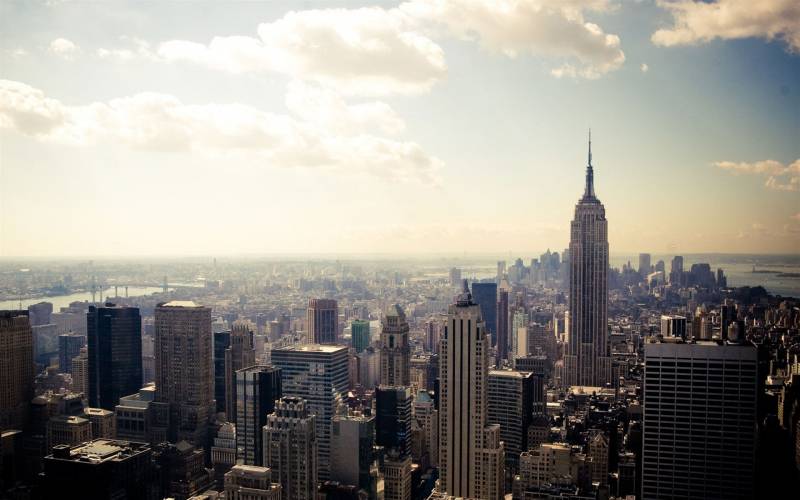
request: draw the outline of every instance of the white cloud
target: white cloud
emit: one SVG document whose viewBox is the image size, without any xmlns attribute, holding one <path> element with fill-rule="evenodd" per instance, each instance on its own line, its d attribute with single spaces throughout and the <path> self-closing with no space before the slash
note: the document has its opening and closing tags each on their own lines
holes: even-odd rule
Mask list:
<svg viewBox="0 0 800 500">
<path fill-rule="evenodd" d="M 136 38 L 123 36 L 119 38 L 130 45 L 130 48 L 114 48 L 110 49 L 104 48 L 99 48 L 96 53 L 100 58 L 109 59 L 113 59 L 123 61 L 131 60 L 138 57 L 148 59 L 157 60 L 157 55 L 152 51 L 149 43 L 143 40 Z"/>
<path fill-rule="evenodd" d="M 0 126 L 45 141 L 81 146 L 111 141 L 136 149 L 155 151 L 252 154 L 269 165 L 288 167 L 319 167 L 344 172 L 365 173 L 393 179 L 436 183 L 441 161 L 427 154 L 418 144 L 381 137 L 358 127 L 398 130 L 397 118 L 388 106 L 378 103 L 348 106 L 329 95 L 316 101 L 321 107 L 332 105 L 342 114 L 342 121 L 352 123 L 332 130 L 327 128 L 327 120 L 308 120 L 290 115 L 270 113 L 242 104 L 185 104 L 172 95 L 147 93 L 79 106 L 69 106 L 46 96 L 42 91 L 19 82 L 0 80 Z M 301 104 L 296 104 L 292 110 L 308 114 Z M 313 89 L 293 89 L 296 100 L 299 91 L 313 93 Z M 331 113 L 322 109 L 322 116 Z"/>
<path fill-rule="evenodd" d="M 640 66 L 640 69 L 642 73 L 646 73 L 649 71 L 649 67 L 646 63 L 642 63 Z"/>
<path fill-rule="evenodd" d="M 762 38 L 768 40 L 780 39 L 785 43 L 789 51 L 800 52 L 800 3 L 796 0 L 718 0 L 714 2 L 700 2 L 693 0 L 681 0 L 669 1 L 659 0 L 657 5 L 669 11 L 673 18 L 673 26 L 656 31 L 652 36 L 652 40 L 656 45 L 665 46 L 687 45 L 708 42 L 717 38 L 724 39 Z"/>
<path fill-rule="evenodd" d="M 792 163 L 787 165 L 775 160 L 766 160 L 754 162 L 739 162 L 721 161 L 713 164 L 720 169 L 733 173 L 735 175 L 745 174 L 766 176 L 765 186 L 771 189 L 781 191 L 800 191 L 800 158 Z"/>
<path fill-rule="evenodd" d="M 554 61 L 553 75 L 596 78 L 619 68 L 625 61 L 618 36 L 605 33 L 598 25 L 584 21 L 584 12 L 611 10 L 609 0 L 563 0 L 557 3 L 540 0 L 439 0 L 433 2 L 413 0 L 392 9 L 378 7 L 293 11 L 274 21 L 258 24 L 256 36 L 216 36 L 207 43 L 185 40 L 171 40 L 158 44 L 152 48 L 139 40 L 134 48 L 100 49 L 98 55 L 124 60 L 139 57 L 169 62 L 186 62 L 236 74 L 259 72 L 275 72 L 296 79 L 317 83 L 346 95 L 412 94 L 425 92 L 446 76 L 447 68 L 443 50 L 433 39 L 454 37 L 474 41 L 487 50 L 514 58 L 524 55 L 540 56 Z"/>
<path fill-rule="evenodd" d="M 64 38 L 56 38 L 49 43 L 48 51 L 57 56 L 67 60 L 71 59 L 76 55 L 80 48 L 73 42 Z"/>
<path fill-rule="evenodd" d="M 258 37 L 240 36 L 214 37 L 208 45 L 182 40 L 167 41 L 158 46 L 157 55 L 167 61 L 186 61 L 233 73 L 272 71 L 323 84 L 346 94 L 383 95 L 393 93 L 417 93 L 426 91 L 445 76 L 446 66 L 442 49 L 427 37 L 409 30 L 395 13 L 381 8 L 311 10 L 288 13 L 276 21 L 260 24 L 257 29 Z"/>
<path fill-rule="evenodd" d="M 568 76 L 590 78 L 597 78 L 622 66 L 626 58 L 620 47 L 620 40 L 617 35 L 605 33 L 597 24 L 586 22 L 583 15 L 585 11 L 611 9 L 607 0 L 586 1 L 568 0 L 561 2 L 552 2 L 541 0 L 437 0 L 433 1 L 413 0 L 400 5 L 399 9 L 422 29 L 436 28 L 460 39 L 476 41 L 484 49 L 514 58 L 527 54 L 565 62 L 550 72 L 557 77 Z"/>
</svg>

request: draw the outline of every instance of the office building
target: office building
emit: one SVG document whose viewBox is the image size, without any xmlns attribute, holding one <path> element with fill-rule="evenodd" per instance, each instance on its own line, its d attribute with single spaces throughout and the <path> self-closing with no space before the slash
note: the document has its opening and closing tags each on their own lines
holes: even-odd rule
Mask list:
<svg viewBox="0 0 800 500">
<path fill-rule="evenodd" d="M 702 341 L 692 344 L 676 341 L 645 344 L 644 401 L 642 475 L 642 499 L 674 498 L 697 499 L 705 498 L 728 499 L 753 499 L 754 487 L 757 384 L 757 351 L 754 345 L 721 345 L 711 341 Z"/>
<path fill-rule="evenodd" d="M 224 422 L 219 428 L 213 442 L 211 449 L 211 462 L 214 472 L 215 487 L 219 490 L 224 490 L 224 476 L 237 462 L 236 428 L 234 424 L 229 422 Z"/>
<path fill-rule="evenodd" d="M 338 340 L 338 306 L 336 300 L 328 299 L 315 299 L 311 298 L 308 303 L 306 324 L 307 332 L 307 342 L 317 344 L 336 344 Z"/>
<path fill-rule="evenodd" d="M 28 412 L 28 404 L 34 396 L 34 357 L 33 336 L 27 311 L 0 311 L 0 430 L 11 429 L 22 429 L 25 425 Z"/>
<path fill-rule="evenodd" d="M 109 439 L 113 439 L 117 437 L 116 428 L 115 412 L 99 408 L 85 407 L 83 417 L 89 420 L 91 428 L 91 438 L 96 439 L 102 438 Z"/>
<path fill-rule="evenodd" d="M 509 342 L 509 313 L 508 288 L 501 287 L 498 291 L 497 309 L 496 313 L 497 329 L 497 353 L 496 366 L 500 367 L 503 360 L 508 360 Z"/>
<path fill-rule="evenodd" d="M 318 451 L 316 435 L 316 416 L 311 414 L 305 400 L 295 397 L 283 397 L 276 404 L 274 412 L 268 416 L 263 432 L 264 454 L 264 464 L 271 469 L 272 481 L 281 485 L 283 500 L 315 500 L 318 477 Z"/>
<path fill-rule="evenodd" d="M 686 340 L 687 338 L 686 317 L 675 315 L 662 315 L 660 319 L 661 327 L 660 332 L 662 336 L 667 337 L 681 338 L 681 339 Z"/>
<path fill-rule="evenodd" d="M 281 488 L 279 484 L 271 482 L 271 472 L 269 468 L 249 465 L 235 465 L 224 476 L 224 484 L 225 500 L 281 500 Z"/>
<path fill-rule="evenodd" d="M 609 266 L 608 229 L 604 206 L 595 195 L 590 139 L 585 191 L 575 208 L 575 217 L 571 224 L 569 305 L 570 321 L 569 340 L 564 358 L 564 371 L 566 385 L 602 387 L 611 382 L 611 363 L 607 341 L 608 315 L 607 307 L 608 293 L 607 275 Z"/>
<path fill-rule="evenodd" d="M 430 465 L 434 467 L 438 465 L 439 451 L 439 436 L 438 438 L 439 425 L 438 418 L 439 414 L 434 401 L 426 390 L 420 390 L 417 395 L 412 407 L 414 417 L 424 434 L 425 438 L 423 454 L 426 454 Z"/>
<path fill-rule="evenodd" d="M 597 431 L 589 440 L 589 456 L 591 459 L 591 469 L 592 481 L 601 484 L 608 484 L 609 462 L 609 441 L 603 432 Z"/>
<path fill-rule="evenodd" d="M 504 442 L 505 460 L 506 468 L 512 471 L 517 471 L 520 453 L 528 450 L 527 435 L 529 427 L 532 422 L 533 412 L 534 380 L 535 376 L 531 373 L 511 370 L 491 370 L 488 375 L 487 408 L 487 423 L 499 425 L 500 431 L 500 439 Z"/>
<path fill-rule="evenodd" d="M 413 396 L 410 387 L 382 386 L 375 389 L 376 433 L 375 440 L 376 444 L 383 447 L 387 450 L 394 449 L 398 451 L 400 455 L 404 456 L 410 453 L 410 439 Z"/>
<path fill-rule="evenodd" d="M 59 334 L 59 372 L 72 374 L 72 360 L 80 354 L 81 348 L 85 346 L 87 337 L 73 333 Z"/>
<path fill-rule="evenodd" d="M 225 397 L 226 404 L 225 409 L 227 421 L 237 422 L 237 378 L 236 371 L 255 365 L 256 361 L 253 333 L 246 322 L 238 321 L 233 324 L 230 334 L 229 345 L 225 351 L 224 357 L 225 369 Z M 250 461 L 244 463 L 254 465 Z"/>
<path fill-rule="evenodd" d="M 236 391 L 236 425 L 237 457 L 240 462 L 249 465 L 263 465 L 263 428 L 266 423 L 267 416 L 273 412 L 275 403 L 281 396 L 281 370 L 271 366 L 251 366 L 240 370 L 235 373 Z"/>
<path fill-rule="evenodd" d="M 73 359 L 71 364 L 72 374 L 71 373 L 72 381 L 71 390 L 75 393 L 82 393 L 85 400 L 88 396 L 88 385 L 89 379 L 88 370 L 89 360 L 87 347 L 82 347 L 79 352 L 78 356 Z"/>
<path fill-rule="evenodd" d="M 497 283 L 492 283 L 472 282 L 472 296 L 475 303 L 479 305 L 482 317 L 486 326 L 487 333 L 489 333 L 491 338 L 491 346 L 496 345 L 497 321 L 496 315 L 497 313 Z"/>
<path fill-rule="evenodd" d="M 282 370 L 283 395 L 304 398 L 308 408 L 316 417 L 319 464 L 319 477 L 327 480 L 330 469 L 330 431 L 332 418 L 335 413 L 337 401 L 349 389 L 348 367 L 349 363 L 348 348 L 344 346 L 308 344 L 277 348 L 272 350 L 272 364 Z"/>
<path fill-rule="evenodd" d="M 185 440 L 201 448 L 207 445 L 208 425 L 215 415 L 214 386 L 212 354 L 211 309 L 189 301 L 173 301 L 156 305 L 155 317 L 156 398 L 152 404 L 156 417 L 156 425 L 165 429 L 169 442 Z"/>
<path fill-rule="evenodd" d="M 395 304 L 387 310 L 382 320 L 381 345 L 380 350 L 381 366 L 380 384 L 388 386 L 410 386 L 410 361 L 409 326 L 404 311 L 399 305 Z"/>
<path fill-rule="evenodd" d="M 355 349 L 356 353 L 360 353 L 366 349 L 370 344 L 371 340 L 370 323 L 369 321 L 358 319 L 354 319 L 351 323 L 351 337 L 352 347 Z"/>
<path fill-rule="evenodd" d="M 44 470 L 41 483 L 43 498 L 78 498 L 90 500 L 117 499 L 144 499 L 161 498 L 156 479 L 156 472 L 152 460 L 152 452 L 148 444 L 110 439 L 95 439 L 75 446 L 59 445 L 54 447 L 51 454 L 44 458 Z"/>
<path fill-rule="evenodd" d="M 114 409 L 116 433 L 117 439 L 144 442 L 161 442 L 166 439 L 166 435 L 153 435 L 150 423 L 150 405 L 155 399 L 155 387 L 151 384 L 140 389 L 136 393 L 121 397 L 119 403 Z"/>
<path fill-rule="evenodd" d="M 355 485 L 368 492 L 374 462 L 373 451 L 373 445 L 375 441 L 375 417 L 358 413 L 337 415 L 333 417 L 331 433 L 331 465 L 330 480 L 344 484 Z"/>
<path fill-rule="evenodd" d="M 410 500 L 412 496 L 412 459 L 410 455 L 401 455 L 397 449 L 392 449 L 386 452 L 382 466 L 384 489 L 384 500 Z"/>
<path fill-rule="evenodd" d="M 465 282 L 463 291 L 458 297 L 456 303 L 449 306 L 447 323 L 441 341 L 440 358 L 439 472 L 438 493 L 458 497 L 496 500 L 503 497 L 503 471 L 504 453 L 498 425 L 487 425 L 487 388 L 490 365 L 490 342 L 481 314 L 481 309 L 473 300 Z"/>
<path fill-rule="evenodd" d="M 641 276 L 645 278 L 652 272 L 651 257 L 650 253 L 639 253 L 639 262 L 638 271 Z"/>
<path fill-rule="evenodd" d="M 225 353 L 230 345 L 231 330 L 225 330 L 223 331 L 213 331 L 213 355 L 214 377 L 214 394 L 216 405 L 216 411 L 219 413 L 226 411 L 226 381 L 225 358 Z"/>
<path fill-rule="evenodd" d="M 88 381 L 88 400 L 91 407 L 113 410 L 119 402 L 119 398 L 136 392 L 143 385 L 142 360 L 141 317 L 138 308 L 118 306 L 108 303 L 101 307 L 90 306 L 87 315 Z"/>
<path fill-rule="evenodd" d="M 63 444 L 73 446 L 92 439 L 92 433 L 91 424 L 89 420 L 80 416 L 62 414 L 51 417 L 48 421 L 46 426 L 47 436 L 47 447 L 51 448 L 54 446 Z"/>
</svg>

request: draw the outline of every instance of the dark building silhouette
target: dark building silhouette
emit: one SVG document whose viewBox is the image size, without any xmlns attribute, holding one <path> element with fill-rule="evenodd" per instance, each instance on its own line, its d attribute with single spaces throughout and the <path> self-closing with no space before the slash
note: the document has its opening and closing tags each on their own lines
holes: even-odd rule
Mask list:
<svg viewBox="0 0 800 500">
<path fill-rule="evenodd" d="M 42 480 L 43 498 L 80 498 L 86 500 L 125 499 L 147 499 L 156 498 L 159 494 L 150 446 L 146 444 L 106 439 L 96 439 L 76 446 L 60 445 L 53 447 L 52 454 L 44 458 L 44 472 Z"/>
<path fill-rule="evenodd" d="M 230 345 L 231 330 L 226 331 L 213 332 L 213 354 L 214 376 L 214 391 L 216 403 L 216 412 L 224 412 L 226 409 L 226 385 L 225 354 L 226 350 Z"/>
<path fill-rule="evenodd" d="M 481 315 L 485 323 L 486 328 L 491 335 L 491 345 L 494 346 L 497 342 L 497 283 L 488 283 L 472 282 L 472 297 L 474 302 L 480 306 Z"/>
<path fill-rule="evenodd" d="M 413 399 L 411 389 L 407 387 L 398 387 L 380 386 L 375 390 L 376 412 L 376 444 L 383 447 L 387 450 L 396 450 L 401 457 L 410 454 L 411 424 L 411 407 Z"/>
<path fill-rule="evenodd" d="M 72 359 L 79 356 L 81 348 L 85 346 L 86 340 L 85 336 L 72 333 L 59 335 L 59 371 L 62 373 L 72 373 Z"/>
<path fill-rule="evenodd" d="M 138 308 L 118 306 L 108 303 L 103 307 L 90 306 L 87 315 L 88 372 L 89 406 L 97 408 L 101 408 L 113 411 L 120 398 L 137 392 L 142 387 L 142 360 L 141 317 Z"/>
<path fill-rule="evenodd" d="M 281 369 L 270 366 L 251 366 L 237 371 L 235 375 L 236 388 L 236 421 L 237 459 L 242 460 L 244 464 L 261 466 L 263 462 L 263 428 L 267 421 L 267 416 L 274 412 L 275 401 L 281 398 L 282 394 L 281 383 Z"/>
<path fill-rule="evenodd" d="M 496 336 L 497 340 L 497 357 L 496 364 L 499 368 L 502 360 L 508 359 L 509 310 L 508 295 L 508 290 L 501 288 L 498 292 L 497 308 L 496 312 L 497 332 Z"/>
</svg>

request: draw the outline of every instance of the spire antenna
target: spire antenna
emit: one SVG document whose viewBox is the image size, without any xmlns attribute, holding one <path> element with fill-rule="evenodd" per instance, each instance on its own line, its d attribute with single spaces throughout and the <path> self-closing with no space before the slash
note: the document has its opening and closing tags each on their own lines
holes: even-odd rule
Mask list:
<svg viewBox="0 0 800 500">
<path fill-rule="evenodd" d="M 592 157 L 591 148 L 591 128 L 589 128 L 589 132 L 588 151 L 588 165 L 591 166 Z"/>
</svg>

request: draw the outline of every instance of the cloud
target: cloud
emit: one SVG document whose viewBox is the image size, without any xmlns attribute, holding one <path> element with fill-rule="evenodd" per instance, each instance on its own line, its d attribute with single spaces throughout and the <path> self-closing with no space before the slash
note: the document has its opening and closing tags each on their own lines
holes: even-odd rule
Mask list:
<svg viewBox="0 0 800 500">
<path fill-rule="evenodd" d="M 671 13 L 674 26 L 656 31 L 651 38 L 654 44 L 666 47 L 704 43 L 718 38 L 724 40 L 750 38 L 761 38 L 771 41 L 775 39 L 782 40 L 790 52 L 800 52 L 800 3 L 796 0 L 718 0 L 714 2 L 700 2 L 693 0 L 679 0 L 671 1 L 659 0 L 658 5 Z"/>
<path fill-rule="evenodd" d="M 583 16 L 584 11 L 610 10 L 610 2 L 601 0 L 587 1 L 568 0 L 561 2 L 551 2 L 540 0 L 413 0 L 400 5 L 399 9 L 422 29 L 436 28 L 460 39 L 475 41 L 484 49 L 513 58 L 526 54 L 565 61 L 550 72 L 557 77 L 567 76 L 589 78 L 598 78 L 622 66 L 626 57 L 620 47 L 620 40 L 617 35 L 605 33 L 597 24 L 586 22 Z"/>
<path fill-rule="evenodd" d="M 374 129 L 397 131 L 400 126 L 392 110 L 385 105 L 372 103 L 349 106 L 329 95 L 316 101 L 321 107 L 332 106 L 341 114 L 342 126 L 329 130 L 327 119 L 308 120 L 308 110 L 296 105 L 293 112 L 301 111 L 307 116 L 270 113 L 242 104 L 185 104 L 174 96 L 156 93 L 146 93 L 78 106 L 69 106 L 47 96 L 40 90 L 19 82 L 0 80 L 0 128 L 10 129 L 42 141 L 84 146 L 105 142 L 116 142 L 137 150 L 172 152 L 196 152 L 214 154 L 243 153 L 252 155 L 269 165 L 288 167 L 319 167 L 346 173 L 365 173 L 397 180 L 412 180 L 434 184 L 438 182 L 437 171 L 443 165 L 440 160 L 429 155 L 416 143 L 391 139 L 370 133 Z M 313 94 L 315 89 L 294 89 L 290 93 L 306 92 Z M 321 116 L 331 115 L 333 111 L 321 109 Z"/>
<path fill-rule="evenodd" d="M 56 38 L 49 43 L 48 50 L 49 52 L 57 56 L 70 61 L 76 55 L 80 48 L 73 42 L 64 38 Z"/>
<path fill-rule="evenodd" d="M 98 57 L 105 59 L 110 59 L 122 61 L 132 60 L 138 57 L 153 60 L 158 60 L 157 56 L 152 50 L 149 43 L 138 38 L 123 36 L 119 38 L 124 42 L 128 43 L 132 47 L 128 48 L 114 48 L 110 49 L 104 48 L 98 48 L 97 53 Z"/>
<path fill-rule="evenodd" d="M 649 67 L 646 63 L 642 63 L 640 67 L 640 69 L 642 73 L 646 73 L 649 71 Z"/>
<path fill-rule="evenodd" d="M 444 51 L 434 40 L 453 38 L 474 41 L 486 50 L 513 58 L 530 55 L 553 59 L 558 66 L 550 72 L 556 76 L 597 78 L 620 67 L 625 61 L 618 36 L 605 33 L 598 25 L 584 21 L 583 12 L 611 10 L 609 0 L 563 0 L 557 3 L 540 0 L 438 0 L 433 2 L 413 0 L 391 9 L 377 7 L 293 11 L 274 21 L 258 24 L 256 36 L 216 36 L 207 43 L 178 39 L 163 42 L 152 47 L 140 41 L 134 48 L 100 49 L 99 56 L 126 60 L 137 56 L 169 63 L 178 62 L 189 63 L 235 74 L 267 72 L 276 73 L 325 86 L 345 95 L 423 94 L 445 78 L 447 72 Z"/>
<path fill-rule="evenodd" d="M 748 163 L 749 162 L 738 162 L 722 161 L 714 163 L 715 166 L 723 170 L 730 172 L 735 175 L 760 175 L 766 177 L 765 186 L 770 189 L 781 191 L 800 191 L 800 159 L 799 159 L 788 165 L 775 160 L 766 160 Z"/>
<path fill-rule="evenodd" d="M 346 94 L 384 95 L 393 93 L 410 94 L 427 91 L 446 75 L 446 66 L 442 49 L 430 39 L 407 28 L 400 17 L 391 11 L 377 8 L 310 10 L 288 13 L 276 21 L 260 24 L 257 29 L 258 37 L 242 36 L 215 37 L 207 45 L 178 39 L 159 44 L 157 55 L 165 61 L 185 61 L 232 73 L 269 71 L 323 84 Z"/>
</svg>

